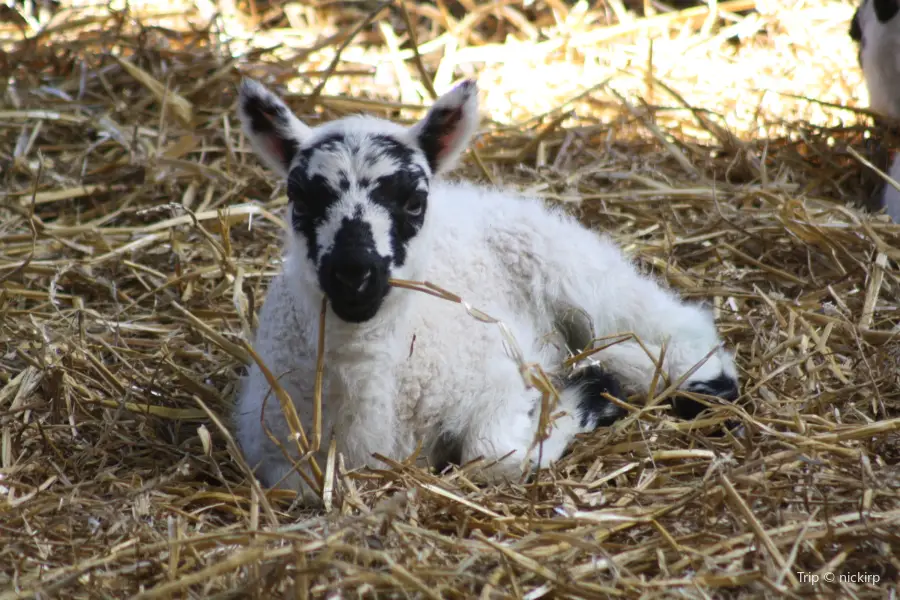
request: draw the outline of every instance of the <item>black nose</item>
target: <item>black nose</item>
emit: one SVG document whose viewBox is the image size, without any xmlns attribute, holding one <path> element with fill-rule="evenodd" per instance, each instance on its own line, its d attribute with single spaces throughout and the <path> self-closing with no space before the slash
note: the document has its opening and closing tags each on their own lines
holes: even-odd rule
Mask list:
<svg viewBox="0 0 900 600">
<path fill-rule="evenodd" d="M 334 270 L 333 275 L 337 283 L 350 292 L 359 293 L 365 290 L 372 279 L 374 268 L 366 265 L 359 265 L 349 264 L 336 266 Z"/>
</svg>

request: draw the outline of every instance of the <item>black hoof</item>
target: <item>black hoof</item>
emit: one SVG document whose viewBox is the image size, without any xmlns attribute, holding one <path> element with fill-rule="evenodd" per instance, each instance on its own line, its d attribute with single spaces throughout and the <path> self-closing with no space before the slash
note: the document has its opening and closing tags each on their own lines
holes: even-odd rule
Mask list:
<svg viewBox="0 0 900 600">
<path fill-rule="evenodd" d="M 587 427 L 592 421 L 596 427 L 603 426 L 610 426 L 626 414 L 626 410 L 605 398 L 602 394 L 607 394 L 624 402 L 625 396 L 618 380 L 598 365 L 590 365 L 575 372 L 567 379 L 567 387 L 579 386 L 580 390 L 579 407 L 581 411 L 581 427 Z"/>
<path fill-rule="evenodd" d="M 736 400 L 740 395 L 737 382 L 734 378 L 728 376 L 723 373 L 711 380 L 690 382 L 687 386 L 686 391 L 698 394 L 717 397 L 732 402 Z M 687 420 L 693 420 L 708 407 L 697 401 L 682 395 L 674 395 L 671 400 L 671 404 L 674 414 L 680 418 Z"/>
</svg>

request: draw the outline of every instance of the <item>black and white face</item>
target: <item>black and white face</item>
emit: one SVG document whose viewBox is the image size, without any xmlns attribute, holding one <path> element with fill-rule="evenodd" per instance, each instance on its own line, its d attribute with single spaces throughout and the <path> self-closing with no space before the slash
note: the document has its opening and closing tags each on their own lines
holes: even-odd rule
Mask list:
<svg viewBox="0 0 900 600">
<path fill-rule="evenodd" d="M 900 0 L 862 0 L 851 21 L 849 32 L 850 37 L 859 44 L 859 62 L 862 67 L 864 60 L 863 54 L 869 37 L 883 37 L 885 28 L 891 28 L 891 23 L 900 10 Z M 900 36 L 900 18 L 893 25 L 892 29 L 896 30 L 895 36 Z"/>
<path fill-rule="evenodd" d="M 253 80 L 245 80 L 241 85 L 238 111 L 245 132 L 262 160 L 286 179 L 292 231 L 334 313 L 348 323 L 362 323 L 376 316 L 390 290 L 389 278 L 410 278 L 416 241 L 426 224 L 432 179 L 453 167 L 477 127 L 477 87 L 473 81 L 465 81 L 437 100 L 423 120 L 408 128 L 392 122 L 365 116 L 348 117 L 312 129 L 304 125 L 278 97 Z"/>
<path fill-rule="evenodd" d="M 862 0 L 852 19 L 849 32 L 851 37 L 858 43 L 858 58 L 863 74 L 869 97 L 869 109 L 889 119 L 900 119 L 900 15 L 900 0 Z"/>
</svg>

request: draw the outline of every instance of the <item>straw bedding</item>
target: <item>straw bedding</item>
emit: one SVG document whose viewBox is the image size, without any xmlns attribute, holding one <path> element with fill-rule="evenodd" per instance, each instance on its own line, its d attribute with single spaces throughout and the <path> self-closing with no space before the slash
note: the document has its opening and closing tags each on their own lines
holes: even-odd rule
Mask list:
<svg viewBox="0 0 900 600">
<path fill-rule="evenodd" d="M 900 228 L 856 208 L 872 183 L 864 91 L 847 31 L 852 5 L 832 0 L 785 4 L 743 1 L 649 9 L 641 18 L 618 2 L 584 4 L 553 1 L 289 4 L 197 1 L 193 3 L 5 5 L 2 15 L 0 273 L 0 598 L 466 597 L 885 597 L 896 585 L 900 563 L 900 344 L 898 338 Z M 689 297 L 712 300 L 727 341 L 737 352 L 744 394 L 735 406 L 718 406 L 699 422 L 681 423 L 656 407 L 634 412 L 618 426 L 585 437 L 565 460 L 531 482 L 484 489 L 468 481 L 473 465 L 440 477 L 407 463 L 385 461 L 383 469 L 348 474 L 337 460 L 326 512 L 306 513 L 291 506 L 291 494 L 259 491 L 227 432 L 229 408 L 266 286 L 278 267 L 284 194 L 252 155 L 233 114 L 236 84 L 243 72 L 283 88 L 291 105 L 312 123 L 363 110 L 411 122 L 439 91 L 461 76 L 476 75 L 483 90 L 484 132 L 460 173 L 484 181 L 506 183 L 565 204 L 595 227 L 609 230 L 638 261 Z M 745 437 L 709 435 L 727 418 L 743 422 Z"/>
</svg>

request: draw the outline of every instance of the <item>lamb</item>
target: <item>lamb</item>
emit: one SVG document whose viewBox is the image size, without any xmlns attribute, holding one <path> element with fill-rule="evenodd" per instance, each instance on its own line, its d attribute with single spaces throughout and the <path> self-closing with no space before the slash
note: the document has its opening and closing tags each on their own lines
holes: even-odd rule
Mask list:
<svg viewBox="0 0 900 600">
<path fill-rule="evenodd" d="M 900 0 L 862 0 L 851 21 L 849 36 L 859 45 L 858 57 L 870 99 L 870 109 L 889 119 L 900 119 L 900 15 Z M 900 222 L 900 192 L 885 181 L 878 189 L 875 205 L 878 209 L 884 208 L 894 222 Z M 886 171 L 893 180 L 900 181 L 900 155 L 890 151 L 890 165 Z"/>
<path fill-rule="evenodd" d="M 286 181 L 290 222 L 282 271 L 271 283 L 260 313 L 254 348 L 291 398 L 301 421 L 308 427 L 314 415 L 314 387 L 322 300 L 327 298 L 321 432 L 331 433 L 348 469 L 378 465 L 375 453 L 401 461 L 412 454 L 421 440 L 423 453 L 434 466 L 459 465 L 481 457 L 485 481 L 516 480 L 562 457 L 576 436 L 613 423 L 625 412 L 612 398 L 622 398 L 623 390 L 647 395 L 653 385 L 684 378 L 680 390 L 733 400 L 738 397 L 738 377 L 732 353 L 723 347 L 711 311 L 685 302 L 637 271 L 611 240 L 588 229 L 571 216 L 532 197 L 445 178 L 467 146 L 478 125 L 477 85 L 468 79 L 437 99 L 423 119 L 411 127 L 365 115 L 350 116 L 311 128 L 299 120 L 281 99 L 257 82 L 245 78 L 240 87 L 238 112 L 246 136 L 261 160 Z M 317 504 L 317 496 L 296 470 L 300 466 L 285 418 L 261 369 L 253 363 L 241 387 L 234 415 L 236 438 L 263 485 L 295 490 L 306 504 Z M 391 285 L 391 278 L 435 282 L 506 325 L 527 363 L 540 365 L 560 386 L 554 423 L 539 452 L 532 451 L 541 413 L 541 391 L 527 386 L 499 327 L 474 320 L 456 303 Z M 570 350 L 547 334 L 562 330 L 587 345 L 593 337 L 632 331 L 648 350 L 633 338 L 601 350 L 576 372 L 558 375 Z M 324 466 L 328 443 L 312 455 Z M 662 367 L 655 365 L 665 345 Z"/>
</svg>

